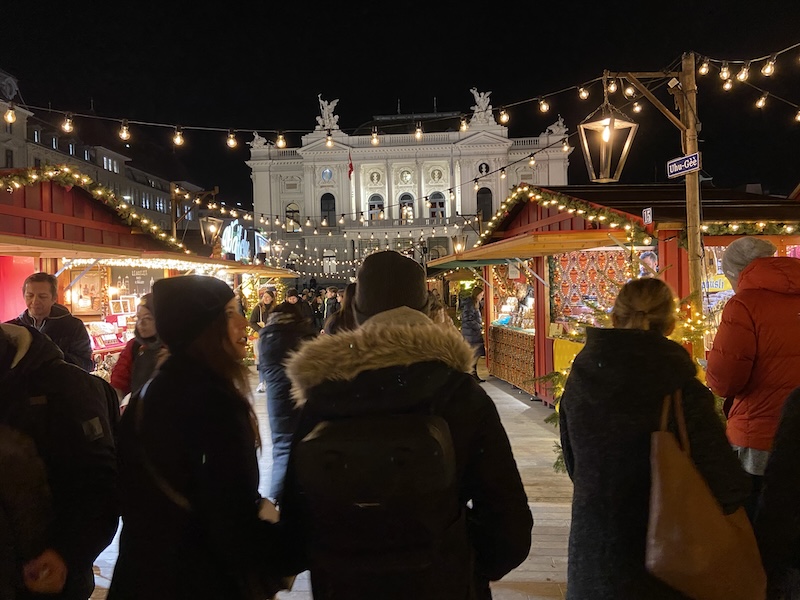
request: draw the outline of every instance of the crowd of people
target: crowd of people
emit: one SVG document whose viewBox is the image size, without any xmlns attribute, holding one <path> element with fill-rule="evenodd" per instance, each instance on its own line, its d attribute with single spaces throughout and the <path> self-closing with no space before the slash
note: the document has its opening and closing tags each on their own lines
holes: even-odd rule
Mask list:
<svg viewBox="0 0 800 600">
<path fill-rule="evenodd" d="M 108 383 L 91 373 L 91 350 L 85 328 L 58 300 L 54 276 L 36 272 L 23 283 L 26 311 L 0 329 L 0 600 L 44 597 L 86 600 L 93 590 L 92 562 L 111 540 L 122 516 L 119 553 L 108 597 L 112 600 L 163 598 L 272 598 L 296 574 L 309 569 L 314 598 L 489 599 L 490 585 L 524 562 L 530 551 L 533 518 L 507 434 L 476 370 L 483 353 L 483 288 L 476 285 L 462 303 L 459 330 L 436 292 L 428 290 L 423 267 L 395 251 L 369 254 L 351 285 L 322 291 L 263 288 L 248 315 L 230 285 L 214 277 L 186 276 L 158 280 L 137 307 L 135 334 L 124 349 Z M 800 599 L 800 356 L 793 325 L 800 314 L 800 261 L 774 256 L 776 247 L 763 239 L 744 237 L 729 245 L 721 266 L 735 293 L 724 309 L 703 382 L 686 348 L 668 338 L 676 325 L 674 291 L 656 275 L 631 280 L 620 289 L 611 313 L 612 329 L 588 328 L 586 344 L 575 358 L 559 406 L 560 433 L 566 469 L 574 484 L 566 596 L 572 600 L 687 598 L 648 571 L 645 559 L 650 497 L 650 434 L 658 428 L 663 398 L 672 395 L 682 408 L 692 460 L 725 514 L 745 508 L 755 534 L 768 584 L 764 599 Z M 259 494 L 258 454 L 262 445 L 245 358 L 252 338 L 272 443 L 272 477 L 266 498 Z M 724 416 L 718 414 L 714 395 L 724 398 Z"/>
</svg>

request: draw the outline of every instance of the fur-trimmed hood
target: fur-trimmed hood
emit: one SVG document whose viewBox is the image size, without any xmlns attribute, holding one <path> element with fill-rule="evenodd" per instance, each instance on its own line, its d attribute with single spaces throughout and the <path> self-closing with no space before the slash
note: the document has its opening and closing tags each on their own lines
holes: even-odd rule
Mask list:
<svg viewBox="0 0 800 600">
<path fill-rule="evenodd" d="M 348 382 L 365 372 L 395 366 L 408 366 L 423 362 L 438 361 L 457 371 L 469 373 L 474 362 L 474 351 L 454 328 L 436 324 L 421 312 L 407 307 L 401 307 L 374 315 L 357 329 L 324 336 L 305 343 L 286 360 L 286 372 L 292 383 L 292 395 L 299 406 L 306 402 L 309 390 L 327 381 Z"/>
</svg>

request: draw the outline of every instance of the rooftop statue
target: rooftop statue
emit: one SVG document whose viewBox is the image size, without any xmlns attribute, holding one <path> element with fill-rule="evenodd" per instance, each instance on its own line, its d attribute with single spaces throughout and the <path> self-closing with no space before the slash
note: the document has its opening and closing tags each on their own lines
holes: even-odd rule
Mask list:
<svg viewBox="0 0 800 600">
<path fill-rule="evenodd" d="M 487 124 L 496 123 L 492 115 L 492 107 L 490 103 L 490 97 L 491 91 L 487 92 L 478 92 L 477 88 L 474 87 L 470 89 L 475 99 L 475 105 L 471 106 L 473 113 L 470 123 L 473 124 Z"/>
<path fill-rule="evenodd" d="M 333 114 L 334 109 L 340 99 L 338 99 L 329 102 L 322 99 L 321 94 L 318 95 L 321 116 L 316 118 L 318 125 L 316 126 L 316 130 L 328 130 L 339 129 L 338 124 L 338 115 Z"/>
<path fill-rule="evenodd" d="M 254 149 L 260 149 L 266 147 L 267 140 L 259 135 L 255 130 L 253 133 L 254 136 L 252 141 L 246 143 Z"/>
<path fill-rule="evenodd" d="M 561 135 L 567 133 L 567 128 L 563 119 L 560 113 L 556 122 L 547 127 L 545 134 L 550 135 Z"/>
</svg>

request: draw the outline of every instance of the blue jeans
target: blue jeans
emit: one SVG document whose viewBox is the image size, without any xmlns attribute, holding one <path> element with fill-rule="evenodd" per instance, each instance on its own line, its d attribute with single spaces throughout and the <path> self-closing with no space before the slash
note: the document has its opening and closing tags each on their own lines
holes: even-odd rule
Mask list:
<svg viewBox="0 0 800 600">
<path fill-rule="evenodd" d="M 299 419 L 300 411 L 294 407 L 294 403 L 290 395 L 291 384 L 284 371 L 283 366 L 269 366 L 264 369 L 267 399 L 267 409 L 271 433 L 273 461 L 269 497 L 280 502 L 283 492 L 285 479 L 293 436 Z"/>
</svg>

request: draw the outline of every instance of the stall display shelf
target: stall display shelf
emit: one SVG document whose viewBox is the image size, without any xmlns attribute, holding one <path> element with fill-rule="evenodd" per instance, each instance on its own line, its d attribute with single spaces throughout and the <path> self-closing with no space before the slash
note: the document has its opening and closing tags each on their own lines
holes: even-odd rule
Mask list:
<svg viewBox="0 0 800 600">
<path fill-rule="evenodd" d="M 489 326 L 489 370 L 491 374 L 534 396 L 536 395 L 534 383 L 534 359 L 535 337 L 533 331 L 499 326 Z"/>
</svg>

